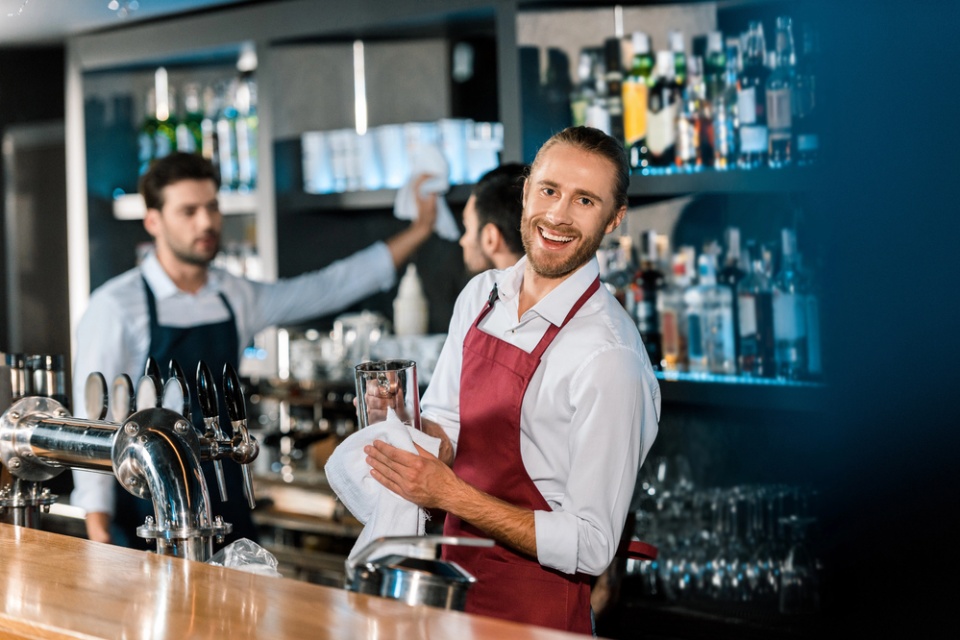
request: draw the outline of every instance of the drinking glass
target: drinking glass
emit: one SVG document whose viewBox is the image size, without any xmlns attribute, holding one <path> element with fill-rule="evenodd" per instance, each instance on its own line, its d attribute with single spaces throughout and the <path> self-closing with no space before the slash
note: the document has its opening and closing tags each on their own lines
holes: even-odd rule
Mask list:
<svg viewBox="0 0 960 640">
<path fill-rule="evenodd" d="M 355 366 L 356 374 L 356 385 L 359 428 L 386 421 L 391 412 L 404 424 L 420 430 L 421 426 L 416 364 L 414 360 L 401 360 L 397 359 L 364 362 Z"/>
</svg>

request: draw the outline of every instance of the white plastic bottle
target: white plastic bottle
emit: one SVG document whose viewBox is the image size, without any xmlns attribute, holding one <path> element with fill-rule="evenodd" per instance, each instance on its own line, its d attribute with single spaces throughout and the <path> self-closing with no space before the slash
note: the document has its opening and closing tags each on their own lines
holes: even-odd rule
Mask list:
<svg viewBox="0 0 960 640">
<path fill-rule="evenodd" d="M 398 294 L 394 301 L 394 331 L 397 336 L 410 335 L 421 335 L 426 333 L 428 324 L 427 303 L 415 264 L 409 263 L 401 280 L 398 290 Z"/>
</svg>

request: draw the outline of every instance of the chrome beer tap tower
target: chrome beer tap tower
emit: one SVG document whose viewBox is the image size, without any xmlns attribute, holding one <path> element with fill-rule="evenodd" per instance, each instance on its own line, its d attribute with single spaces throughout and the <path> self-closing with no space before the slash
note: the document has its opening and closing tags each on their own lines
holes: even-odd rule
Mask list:
<svg viewBox="0 0 960 640">
<path fill-rule="evenodd" d="M 213 540 L 221 541 L 232 529 L 232 525 L 211 516 L 209 492 L 200 467 L 201 460 L 214 460 L 218 479 L 222 479 L 222 461 L 227 458 L 243 466 L 244 492 L 251 509 L 255 504 L 250 466 L 259 453 L 259 445 L 247 430 L 244 398 L 237 373 L 231 365 L 224 366 L 223 389 L 233 436 L 226 435 L 220 424 L 216 386 L 209 368 L 201 361 L 197 375 L 198 398 L 204 419 L 204 433 L 199 432 L 191 422 L 190 393 L 183 373 L 176 361 L 170 361 L 168 378 L 163 382 L 158 365 L 151 358 L 136 388 L 126 374 L 119 375 L 109 389 L 101 373 L 90 374 L 85 385 L 86 419 L 72 417 L 66 407 L 53 397 L 38 396 L 15 397 L 0 417 L 0 460 L 12 476 L 12 483 L 0 490 L 0 511 L 12 510 L 14 524 L 36 527 L 41 513 L 57 498 L 38 485 L 71 468 L 112 474 L 129 493 L 153 502 L 154 512 L 136 531 L 139 536 L 157 543 L 156 553 L 205 562 L 213 553 Z M 225 484 L 220 480 L 221 500 L 227 500 Z"/>
</svg>

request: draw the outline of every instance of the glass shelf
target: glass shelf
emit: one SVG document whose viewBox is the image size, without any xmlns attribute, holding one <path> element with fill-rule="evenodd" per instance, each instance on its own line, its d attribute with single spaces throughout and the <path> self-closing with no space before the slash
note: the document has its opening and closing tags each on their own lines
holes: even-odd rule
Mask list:
<svg viewBox="0 0 960 640">
<path fill-rule="evenodd" d="M 818 177 L 821 173 L 817 167 L 794 167 L 782 169 L 773 169 L 763 168 L 751 170 L 736 169 L 725 171 L 706 169 L 694 172 L 653 173 L 645 175 L 634 173 L 631 177 L 628 193 L 631 198 L 653 197 L 658 198 L 694 193 L 776 193 L 812 190 L 818 183 Z"/>
<path fill-rule="evenodd" d="M 702 373 L 667 372 L 657 371 L 655 376 L 659 379 L 662 398 L 665 403 L 670 403 L 720 408 L 747 408 L 751 409 L 813 412 L 821 410 L 825 386 L 820 382 L 800 381 Z"/>
<path fill-rule="evenodd" d="M 224 215 L 255 215 L 257 208 L 257 195 L 255 191 L 247 192 L 219 191 L 218 198 L 221 211 Z M 145 213 L 145 206 L 142 196 L 135 194 L 126 194 L 113 198 L 113 213 L 115 218 L 119 220 L 142 220 Z"/>
</svg>

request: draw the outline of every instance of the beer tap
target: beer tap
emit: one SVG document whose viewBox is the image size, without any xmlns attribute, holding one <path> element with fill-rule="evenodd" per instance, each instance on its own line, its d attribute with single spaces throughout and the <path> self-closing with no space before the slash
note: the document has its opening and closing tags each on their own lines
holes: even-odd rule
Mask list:
<svg viewBox="0 0 960 640">
<path fill-rule="evenodd" d="M 148 357 L 146 363 L 144 375 L 140 379 L 137 384 L 136 393 L 136 409 L 139 411 L 150 408 L 160 408 L 163 394 L 163 382 L 159 367 L 156 362 L 152 357 Z"/>
<path fill-rule="evenodd" d="M 225 438 L 219 422 L 219 407 L 218 396 L 212 373 L 204 361 L 200 361 L 198 365 L 197 378 L 197 391 L 198 401 L 203 418 L 205 430 L 204 438 L 210 442 L 210 456 L 213 461 L 218 485 L 222 501 L 228 501 L 228 495 L 219 448 Z"/>
<path fill-rule="evenodd" d="M 136 397 L 133 383 L 131 379 L 127 374 L 121 373 L 115 378 L 111 388 L 109 405 L 110 407 L 110 414 L 114 422 L 119 423 L 125 422 L 136 410 Z"/>
<path fill-rule="evenodd" d="M 256 440 L 250 437 L 247 425 L 244 397 L 238 374 L 233 366 L 228 363 L 224 365 L 223 380 L 223 391 L 229 417 L 234 434 L 232 442 L 233 446 L 232 457 L 241 467 L 244 483 L 244 491 L 250 508 L 255 509 L 255 500 L 252 474 L 248 465 L 255 460 L 259 452 L 259 446 Z"/>
</svg>

